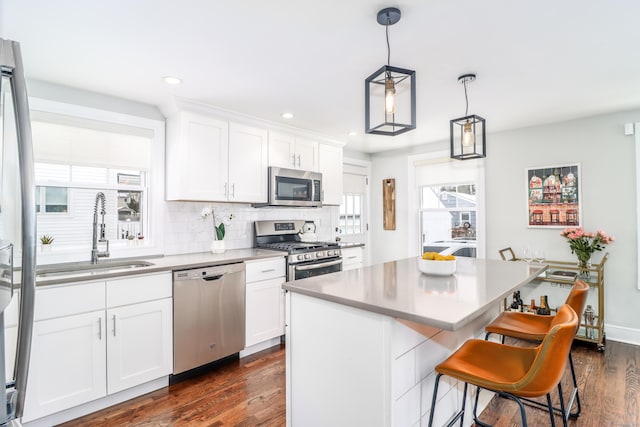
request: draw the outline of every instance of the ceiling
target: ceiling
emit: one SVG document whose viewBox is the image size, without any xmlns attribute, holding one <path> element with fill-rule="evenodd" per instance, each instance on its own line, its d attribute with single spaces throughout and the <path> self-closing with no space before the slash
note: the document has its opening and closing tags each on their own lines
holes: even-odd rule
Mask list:
<svg viewBox="0 0 640 427">
<path fill-rule="evenodd" d="M 464 92 L 456 77 L 472 71 L 478 79 L 469 86 L 469 113 L 486 117 L 488 133 L 640 107 L 640 20 L 640 3 L 636 0 L 526 0 L 406 0 L 394 3 L 366 0 L 224 0 L 82 0 L 0 0 L 0 36 L 20 41 L 27 77 L 160 106 L 176 96 L 319 133 L 348 143 L 346 148 L 369 153 L 448 139 L 449 120 L 465 114 Z M 390 5 L 401 8 L 402 20 L 390 27 L 391 65 L 416 70 L 417 92 L 417 129 L 396 137 L 364 135 L 364 79 L 386 63 L 385 28 L 376 22 L 377 11 Z M 183 79 L 182 85 L 169 86 L 160 79 L 169 75 Z M 286 120 L 279 115 L 291 111 L 295 118 Z"/>
</svg>

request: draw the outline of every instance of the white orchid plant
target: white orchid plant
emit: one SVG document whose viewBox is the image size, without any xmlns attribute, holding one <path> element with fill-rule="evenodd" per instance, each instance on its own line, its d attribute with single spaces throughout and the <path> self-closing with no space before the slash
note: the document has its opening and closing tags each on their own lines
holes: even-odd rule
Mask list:
<svg viewBox="0 0 640 427">
<path fill-rule="evenodd" d="M 226 226 L 229 226 L 234 217 L 233 213 L 226 217 L 216 216 L 215 211 L 213 207 L 204 207 L 201 212 L 202 221 L 206 221 L 208 217 L 212 217 L 213 227 L 214 227 L 216 240 L 223 240 L 225 236 L 226 232 Z"/>
</svg>

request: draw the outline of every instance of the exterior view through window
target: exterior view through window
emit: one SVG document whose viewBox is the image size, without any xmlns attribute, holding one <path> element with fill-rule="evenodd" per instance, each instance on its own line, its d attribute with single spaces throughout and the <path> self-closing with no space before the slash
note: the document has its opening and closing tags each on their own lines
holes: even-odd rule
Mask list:
<svg viewBox="0 0 640 427">
<path fill-rule="evenodd" d="M 420 220 L 422 252 L 437 252 L 448 255 L 471 257 L 476 257 L 476 241 L 477 219 L 476 187 L 474 183 L 426 186 L 420 188 L 421 199 Z"/>
</svg>

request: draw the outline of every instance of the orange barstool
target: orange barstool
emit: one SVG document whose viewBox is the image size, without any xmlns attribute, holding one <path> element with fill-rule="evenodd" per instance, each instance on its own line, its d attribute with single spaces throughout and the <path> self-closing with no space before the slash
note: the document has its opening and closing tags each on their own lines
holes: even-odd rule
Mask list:
<svg viewBox="0 0 640 427">
<path fill-rule="evenodd" d="M 559 210 L 553 209 L 549 211 L 550 217 L 550 223 L 556 223 L 556 224 L 560 222 L 560 214 Z"/>
<path fill-rule="evenodd" d="M 467 388 L 469 384 L 478 386 L 473 409 L 474 420 L 478 425 L 487 426 L 477 418 L 477 406 L 480 389 L 486 389 L 513 400 L 519 405 L 523 426 L 527 426 L 526 412 L 521 398 L 532 398 L 546 396 L 551 425 L 555 426 L 554 411 L 551 401 L 550 392 L 557 387 L 562 397 L 561 379 L 565 370 L 569 352 L 579 324 L 578 316 L 570 306 L 566 304 L 559 308 L 553 319 L 551 328 L 537 347 L 529 348 L 507 345 L 491 341 L 472 339 L 466 342 L 446 360 L 434 368 L 437 373 L 428 426 L 432 427 L 437 397 L 438 386 L 441 376 L 445 375 L 464 382 L 463 399 L 461 409 L 452 420 L 449 425 L 460 419 L 460 425 L 463 426 Z M 566 419 L 564 405 L 561 399 L 561 413 L 565 427 Z"/>
<path fill-rule="evenodd" d="M 502 344 L 506 336 L 529 341 L 539 342 L 543 340 L 550 330 L 554 321 L 554 316 L 538 315 L 529 313 L 513 312 L 501 312 L 501 314 L 485 328 L 486 333 L 485 340 L 493 333 L 502 335 Z M 586 304 L 589 289 L 589 285 L 582 281 L 578 280 L 574 284 L 564 304 L 570 305 L 577 314 L 579 323 Z M 569 363 L 574 387 L 567 407 L 570 411 L 575 400 L 577 408 L 575 412 L 570 412 L 569 416 L 576 418 L 580 415 L 581 408 L 574 366 L 570 351 L 569 353 Z M 531 401 L 531 403 L 540 404 L 539 402 Z"/>
</svg>

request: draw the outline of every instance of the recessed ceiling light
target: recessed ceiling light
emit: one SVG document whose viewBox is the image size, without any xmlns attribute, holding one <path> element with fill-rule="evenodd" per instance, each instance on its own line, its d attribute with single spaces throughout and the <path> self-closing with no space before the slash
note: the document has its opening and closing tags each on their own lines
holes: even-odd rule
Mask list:
<svg viewBox="0 0 640 427">
<path fill-rule="evenodd" d="M 295 116 L 291 113 L 285 112 L 286 113 L 282 113 L 281 116 L 282 118 L 289 119 L 293 118 Z"/>
<path fill-rule="evenodd" d="M 165 76 L 164 78 L 163 76 L 163 81 L 168 84 L 173 85 L 177 85 L 182 83 L 182 80 L 176 77 L 170 76 Z"/>
</svg>

